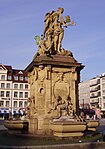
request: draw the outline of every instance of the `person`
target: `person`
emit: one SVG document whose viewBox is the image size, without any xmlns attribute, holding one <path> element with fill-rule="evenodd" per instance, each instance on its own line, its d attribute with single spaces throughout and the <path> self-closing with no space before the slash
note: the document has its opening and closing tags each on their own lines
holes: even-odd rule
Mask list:
<svg viewBox="0 0 105 149">
<path fill-rule="evenodd" d="M 86 115 L 86 119 L 89 120 L 90 118 L 90 117 L 87 113 Z"/>
</svg>

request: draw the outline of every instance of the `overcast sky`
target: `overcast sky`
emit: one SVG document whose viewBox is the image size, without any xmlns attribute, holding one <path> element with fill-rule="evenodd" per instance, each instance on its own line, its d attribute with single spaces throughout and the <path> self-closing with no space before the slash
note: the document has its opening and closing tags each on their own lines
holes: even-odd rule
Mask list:
<svg viewBox="0 0 105 149">
<path fill-rule="evenodd" d="M 105 0 L 0 0 L 0 63 L 7 65 L 11 65 L 15 69 L 25 69 L 32 60 L 34 55 L 37 51 L 38 48 L 35 42 L 34 38 L 35 34 L 40 36 L 43 32 L 44 26 L 44 15 L 48 12 L 52 10 L 56 11 L 58 7 L 63 7 L 64 11 L 63 16 L 70 15 L 71 19 L 76 22 L 76 26 L 71 26 L 65 29 L 65 34 L 63 39 L 62 46 L 66 49 L 71 51 L 78 62 L 82 63 L 85 67 L 81 72 L 81 81 L 87 80 L 92 78 L 105 72 Z"/>
</svg>

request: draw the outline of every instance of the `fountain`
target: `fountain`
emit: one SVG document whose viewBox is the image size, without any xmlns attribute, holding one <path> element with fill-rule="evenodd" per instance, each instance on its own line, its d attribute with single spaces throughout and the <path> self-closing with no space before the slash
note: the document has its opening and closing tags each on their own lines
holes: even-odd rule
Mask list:
<svg viewBox="0 0 105 149">
<path fill-rule="evenodd" d="M 30 98 L 29 100 L 30 104 L 28 108 L 29 122 L 29 133 L 36 134 L 44 134 L 64 137 L 69 136 L 81 136 L 86 128 L 86 123 L 79 120 L 81 119 L 77 119 L 75 115 L 79 114 L 78 88 L 78 84 L 80 80 L 80 71 L 84 66 L 77 62 L 73 56 L 72 52 L 64 49 L 61 45 L 64 34 L 64 29 L 62 28 L 70 26 L 75 25 L 75 22 L 71 20 L 69 16 L 65 16 L 66 20 L 64 20 L 62 14 L 64 9 L 59 7 L 57 11 L 52 11 L 48 12 L 45 16 L 45 26 L 43 34 L 40 39 L 38 35 L 34 37 L 38 46 L 38 51 L 35 55 L 31 63 L 27 66 L 26 71 L 28 71 L 29 80 L 30 86 Z"/>
<path fill-rule="evenodd" d="M 87 127 L 87 123 L 83 121 L 79 115 L 79 109 L 78 88 L 78 84 L 80 81 L 80 72 L 84 66 L 76 60 L 70 50 L 66 50 L 62 47 L 61 43 L 64 36 L 64 27 L 68 28 L 67 27 L 75 25 L 75 21 L 71 21 L 70 16 L 65 16 L 65 21 L 62 15 L 64 9 L 59 7 L 57 11 L 52 11 L 48 12 L 45 16 L 45 21 L 44 19 L 45 25 L 43 35 L 41 35 L 41 39 L 37 34 L 35 37 L 36 43 L 38 46 L 38 51 L 34 56 L 32 62 L 27 66 L 26 71 L 28 71 L 28 74 L 30 86 L 30 96 L 28 108 L 28 133 L 41 136 L 42 135 L 62 137 L 82 136 Z M 23 123 L 22 121 L 19 123 Z M 6 122 L 5 125 L 6 127 Z"/>
</svg>

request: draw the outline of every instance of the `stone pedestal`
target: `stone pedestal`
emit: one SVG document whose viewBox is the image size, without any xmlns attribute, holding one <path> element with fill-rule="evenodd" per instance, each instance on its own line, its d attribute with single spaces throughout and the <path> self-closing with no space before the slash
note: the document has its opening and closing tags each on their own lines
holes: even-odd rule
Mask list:
<svg viewBox="0 0 105 149">
<path fill-rule="evenodd" d="M 52 132 L 53 130 L 53 135 L 59 137 L 76 137 L 83 136 L 85 129 L 86 131 L 86 127 L 87 127 L 85 122 L 80 122 L 66 121 L 55 121 L 57 122 L 52 122 L 51 127 Z"/>
<path fill-rule="evenodd" d="M 99 125 L 99 121 L 97 120 L 86 120 L 87 126 L 87 130 L 90 131 L 96 131 L 96 129 Z"/>
<path fill-rule="evenodd" d="M 51 132 L 50 127 L 50 121 L 52 121 L 48 118 L 41 117 L 43 118 L 39 117 L 41 118 L 36 119 L 38 118 L 30 118 L 29 121 L 29 128 L 28 132 L 32 134 L 38 134 L 36 135 L 40 134 L 39 135 L 43 134 L 46 135 L 46 134 L 50 135 Z"/>
<path fill-rule="evenodd" d="M 78 114 L 79 101 L 78 100 L 78 84 L 80 80 L 80 71 L 83 67 L 82 65 L 75 60 L 73 56 L 69 56 L 65 55 L 55 54 L 56 55 L 52 55 L 46 56 L 48 55 L 42 55 L 38 56 L 30 63 L 26 69 L 28 72 L 30 86 L 30 90 L 29 109 L 28 113 L 30 121 L 29 126 L 29 132 L 32 133 L 36 133 L 36 129 L 38 134 L 39 133 L 44 133 L 48 134 L 50 133 L 50 129 L 49 124 L 50 126 L 50 121 L 54 118 L 58 118 L 62 115 L 66 116 L 67 115 L 73 115 L 73 113 L 77 113 Z"/>
<path fill-rule="evenodd" d="M 37 133 L 38 127 L 38 119 L 36 118 L 30 118 L 29 121 L 29 127 L 28 132 L 32 134 L 33 134 Z"/>
</svg>

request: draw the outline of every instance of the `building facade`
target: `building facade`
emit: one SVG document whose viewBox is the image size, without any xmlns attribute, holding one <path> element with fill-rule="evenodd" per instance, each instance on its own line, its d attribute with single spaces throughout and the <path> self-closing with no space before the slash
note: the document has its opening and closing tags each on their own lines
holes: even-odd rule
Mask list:
<svg viewBox="0 0 105 149">
<path fill-rule="evenodd" d="M 79 103 L 80 109 L 85 109 L 83 108 L 88 109 L 90 106 L 90 85 L 89 81 L 87 81 L 79 83 Z"/>
<path fill-rule="evenodd" d="M 100 103 L 101 110 L 104 114 L 105 112 L 105 74 L 102 74 L 100 77 L 100 90 L 101 88 L 100 93 L 101 94 Z"/>
<path fill-rule="evenodd" d="M 102 74 L 89 80 L 79 83 L 79 104 L 80 108 L 86 108 L 86 105 L 89 105 L 88 109 L 89 107 L 90 109 L 94 107 L 97 108 L 101 109 L 102 114 L 104 114 L 105 116 L 105 73 L 103 74 Z"/>
<path fill-rule="evenodd" d="M 100 76 L 99 78 L 98 76 L 94 78 L 89 81 L 90 83 L 90 107 L 100 107 L 101 109 L 100 101 L 101 97 L 100 90 L 101 92 L 100 85 Z"/>
<path fill-rule="evenodd" d="M 23 70 L 13 69 L 12 66 L 8 66 L 0 64 L 0 114 L 2 114 L 2 115 L 7 113 L 11 113 L 12 115 L 15 114 L 19 113 L 20 110 L 25 110 L 25 109 L 27 105 L 27 101 L 30 95 L 30 91 L 29 93 L 30 87 L 28 83 L 28 77 L 27 72 L 26 72 Z"/>
</svg>

